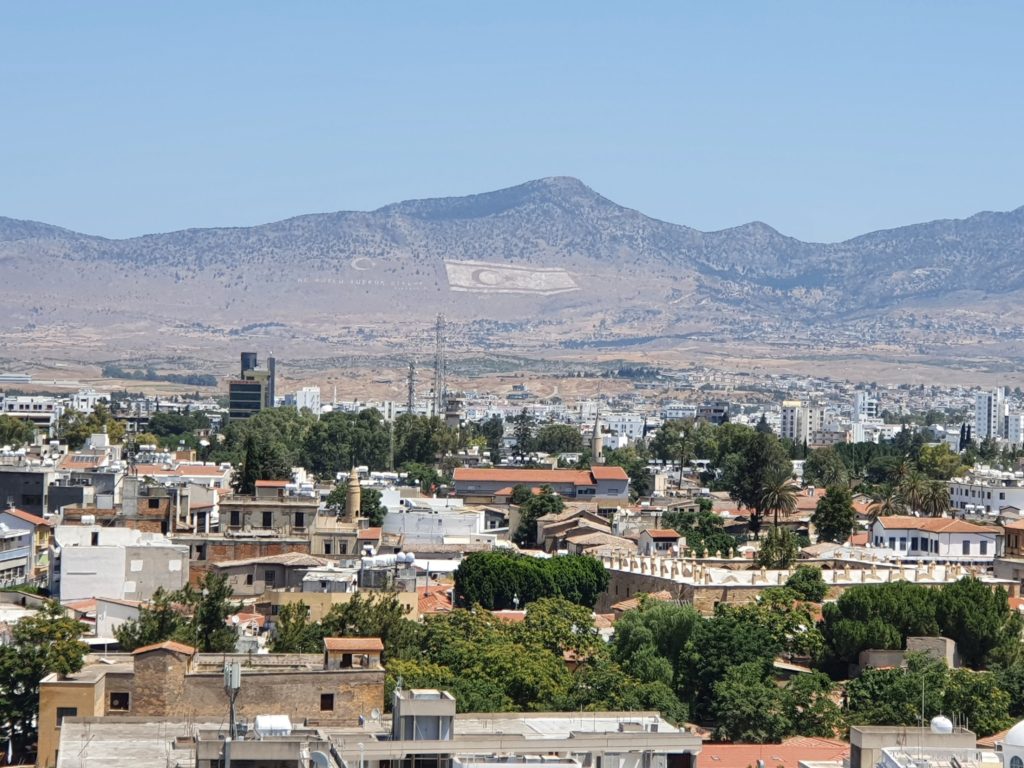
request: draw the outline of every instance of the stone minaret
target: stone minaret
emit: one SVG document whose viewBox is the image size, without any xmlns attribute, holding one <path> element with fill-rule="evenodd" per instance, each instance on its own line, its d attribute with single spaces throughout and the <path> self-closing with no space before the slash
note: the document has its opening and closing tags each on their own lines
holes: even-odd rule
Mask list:
<svg viewBox="0 0 1024 768">
<path fill-rule="evenodd" d="M 359 476 L 354 466 L 350 472 L 347 487 L 347 495 L 344 520 L 352 522 L 359 516 L 361 504 L 361 488 Z"/>
<path fill-rule="evenodd" d="M 595 418 L 592 436 L 591 453 L 592 451 L 592 463 L 597 464 L 603 463 L 603 439 L 599 410 Z"/>
</svg>

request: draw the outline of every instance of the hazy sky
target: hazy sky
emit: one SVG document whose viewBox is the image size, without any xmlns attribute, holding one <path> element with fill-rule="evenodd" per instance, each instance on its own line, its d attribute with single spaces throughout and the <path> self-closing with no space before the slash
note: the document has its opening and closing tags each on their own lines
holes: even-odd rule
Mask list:
<svg viewBox="0 0 1024 768">
<path fill-rule="evenodd" d="M 0 215 L 41 220 L 96 234 L 124 236 L 196 226 L 256 224 L 307 212 L 372 208 L 401 199 L 475 193 L 552 175 L 575 175 L 607 197 L 655 217 L 708 230 L 759 219 L 803 239 L 834 240 L 889 226 L 1024 206 L 1024 2 L 775 2 L 428 2 L 133 2 L 6 3 L 0 6 Z"/>
</svg>

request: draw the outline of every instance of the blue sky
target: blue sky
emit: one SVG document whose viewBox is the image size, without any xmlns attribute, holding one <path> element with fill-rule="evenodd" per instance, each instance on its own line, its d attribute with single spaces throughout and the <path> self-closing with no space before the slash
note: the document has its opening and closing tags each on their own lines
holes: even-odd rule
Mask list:
<svg viewBox="0 0 1024 768">
<path fill-rule="evenodd" d="M 255 224 L 316 211 L 374 208 L 400 199 L 478 193 L 550 175 L 575 175 L 612 200 L 669 221 L 712 230 L 759 219 L 802 239 L 834 240 L 889 226 L 1024 206 L 1024 45 L 1024 2 L 902 2 L 479 2 L 286 3 L 230 2 L 6 3 L 0 12 L 0 215 L 40 220 L 111 237 L 198 226 Z"/>
</svg>

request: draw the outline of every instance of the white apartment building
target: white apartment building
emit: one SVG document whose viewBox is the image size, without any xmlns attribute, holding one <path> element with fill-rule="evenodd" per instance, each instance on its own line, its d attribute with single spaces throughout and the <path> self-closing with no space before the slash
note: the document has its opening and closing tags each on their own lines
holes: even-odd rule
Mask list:
<svg viewBox="0 0 1024 768">
<path fill-rule="evenodd" d="M 315 415 L 319 416 L 321 411 L 321 395 L 320 388 L 316 386 L 309 386 L 297 390 L 294 395 L 296 409 L 301 411 L 304 407 L 308 409 Z"/>
<path fill-rule="evenodd" d="M 636 413 L 611 413 L 606 415 L 602 415 L 601 420 L 606 429 L 626 438 L 631 442 L 642 438 L 644 434 L 645 420 L 644 416 Z"/>
<path fill-rule="evenodd" d="M 1006 438 L 1009 443 L 1019 447 L 1024 445 L 1024 413 L 1010 413 L 1007 418 L 1006 423 Z"/>
<path fill-rule="evenodd" d="M 1002 386 L 991 391 L 979 393 L 975 397 L 975 413 L 973 438 L 978 441 L 988 438 L 994 439 L 1006 436 L 1005 423 L 1008 412 L 1008 407 L 1005 397 L 1005 390 Z"/>
<path fill-rule="evenodd" d="M 997 515 L 1002 507 L 1011 506 L 1024 510 L 1024 472 L 1005 472 L 992 469 L 986 466 L 976 466 L 968 475 L 950 480 L 949 484 L 951 508 L 969 513 Z"/>
<path fill-rule="evenodd" d="M 825 419 L 825 409 L 820 406 L 806 405 L 797 400 L 783 401 L 780 422 L 780 436 L 785 439 L 789 439 L 797 443 L 811 442 L 811 438 L 814 433 L 823 431 Z"/>
<path fill-rule="evenodd" d="M 57 398 L 46 396 L 7 395 L 0 394 L 0 413 L 32 423 L 38 429 L 46 430 L 50 436 L 54 436 L 57 423 L 63 413 L 63 407 Z"/>
<path fill-rule="evenodd" d="M 189 546 L 172 544 L 166 536 L 127 528 L 114 528 L 96 525 L 57 525 L 50 554 L 50 590 L 64 602 L 97 597 L 148 601 L 159 586 L 168 591 L 179 590 L 189 580 Z"/>
<path fill-rule="evenodd" d="M 857 391 L 854 396 L 852 411 L 852 421 L 857 422 L 878 419 L 880 414 L 879 401 L 871 393 L 864 391 Z"/>
<path fill-rule="evenodd" d="M 696 419 L 697 413 L 697 407 L 691 404 L 673 403 L 667 405 L 662 413 L 665 420 L 692 420 Z"/>
</svg>

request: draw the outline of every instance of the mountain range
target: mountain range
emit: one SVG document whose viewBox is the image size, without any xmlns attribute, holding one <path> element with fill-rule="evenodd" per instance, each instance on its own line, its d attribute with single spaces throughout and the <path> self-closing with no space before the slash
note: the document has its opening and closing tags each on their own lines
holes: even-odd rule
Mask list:
<svg viewBox="0 0 1024 768">
<path fill-rule="evenodd" d="M 4 331 L 22 333 L 23 343 L 55 328 L 91 329 L 99 337 L 132 337 L 166 345 L 177 335 L 223 334 L 272 325 L 293 334 L 335 338 L 358 328 L 362 338 L 400 338 L 403 324 L 425 322 L 441 311 L 464 329 L 469 345 L 566 344 L 701 338 L 845 343 L 844 338 L 879 344 L 947 343 L 952 339 L 1021 338 L 1024 315 L 1019 299 L 1024 283 L 1024 207 L 1008 212 L 983 212 L 962 220 L 941 220 L 870 233 L 840 243 L 802 243 L 758 221 L 711 233 L 657 220 L 603 198 L 576 178 L 552 177 L 473 196 L 405 201 L 371 211 L 312 214 L 254 227 L 193 229 L 117 240 L 82 234 L 46 224 L 0 217 L 0 254 Z"/>
</svg>

